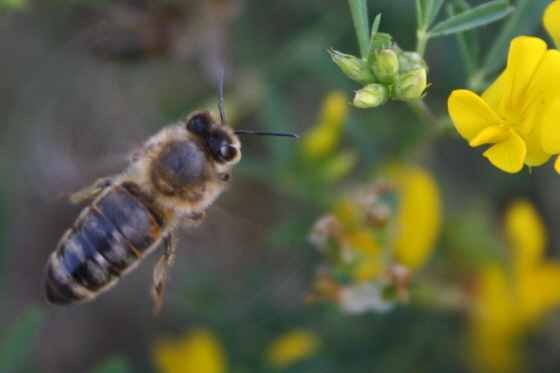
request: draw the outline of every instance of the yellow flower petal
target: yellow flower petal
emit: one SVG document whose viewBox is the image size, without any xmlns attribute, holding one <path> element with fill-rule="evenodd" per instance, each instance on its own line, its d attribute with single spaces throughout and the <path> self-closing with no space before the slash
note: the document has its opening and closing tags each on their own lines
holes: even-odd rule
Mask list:
<svg viewBox="0 0 560 373">
<path fill-rule="evenodd" d="M 542 127 L 538 126 L 534 132 L 528 137 L 524 139 L 525 145 L 527 150 L 524 163 L 529 166 L 539 166 L 543 164 L 549 160 L 552 155 L 544 151 L 542 144 Z"/>
<path fill-rule="evenodd" d="M 266 354 L 268 362 L 274 367 L 278 369 L 284 369 L 294 363 L 304 359 L 314 354 L 318 349 L 320 342 L 319 337 L 314 333 L 307 330 L 298 329 L 286 333 L 280 336 L 268 349 Z"/>
<path fill-rule="evenodd" d="M 512 372 L 515 367 L 519 367 L 521 354 L 517 346 L 517 341 L 523 326 L 519 313 L 515 312 L 518 308 L 512 296 L 506 275 L 498 265 L 491 264 L 486 266 L 482 269 L 477 282 L 478 286 L 472 306 L 471 334 L 472 338 L 471 345 L 474 354 L 473 363 L 479 371 L 501 373 Z"/>
<path fill-rule="evenodd" d="M 519 135 L 512 131 L 508 140 L 495 144 L 483 153 L 484 156 L 488 158 L 493 165 L 506 172 L 513 173 L 519 172 L 522 168 L 526 153 L 526 145 Z"/>
<path fill-rule="evenodd" d="M 508 58 L 507 67 L 505 71 L 504 96 L 500 104 L 499 113 L 509 121 L 512 125 L 516 123 L 521 123 L 521 113 L 520 109 L 527 94 L 527 88 L 535 71 L 547 49 L 546 43 L 540 38 L 521 36 L 514 39 L 511 43 Z M 532 130 L 533 123 L 529 123 L 515 130 L 523 137 L 527 136 Z"/>
<path fill-rule="evenodd" d="M 540 134 L 541 142 L 544 151 L 550 154 L 556 154 L 560 153 L 560 100 L 553 101 L 543 115 Z"/>
<path fill-rule="evenodd" d="M 557 48 L 560 48 L 560 1 L 556 0 L 549 5 L 545 11 L 543 18 L 543 24 L 545 28 L 555 43 Z"/>
<path fill-rule="evenodd" d="M 165 373 L 182 373 L 186 372 L 209 373 L 226 373 L 226 368 L 225 353 L 214 335 L 209 331 L 200 329 L 192 332 L 186 335 L 185 338 L 180 340 L 166 339 L 159 340 L 154 347 L 154 360 L 158 368 L 158 372 Z"/>
<path fill-rule="evenodd" d="M 516 109 L 521 115 L 520 117 L 521 125 L 516 131 L 524 138 L 530 134 L 529 129 L 540 126 L 543 115 L 548 109 L 552 102 L 560 99 L 560 91 L 558 85 L 560 81 L 560 52 L 556 50 L 548 50 L 543 55 L 541 60 L 522 94 L 522 99 L 520 107 Z"/>
<path fill-rule="evenodd" d="M 502 125 L 493 125 L 495 126 L 490 126 L 483 129 L 480 132 L 474 139 L 469 142 L 470 147 L 474 147 L 485 144 L 492 143 L 492 144 L 502 142 L 508 139 L 512 132 L 510 126 Z"/>
<path fill-rule="evenodd" d="M 441 227 L 442 211 L 440 192 L 436 182 L 428 171 L 419 167 L 410 167 L 402 172 L 401 180 L 398 184 L 401 194 L 397 218 L 397 232 L 394 243 L 394 253 L 398 262 L 406 266 L 413 271 L 422 266 L 430 256 L 438 239 Z"/>
<path fill-rule="evenodd" d="M 471 141 L 485 128 L 489 126 L 500 125 L 505 124 L 482 98 L 470 91 L 466 90 L 454 90 L 448 100 L 448 110 L 452 120 L 457 130 L 465 140 Z"/>
<path fill-rule="evenodd" d="M 520 199 L 511 203 L 506 210 L 505 219 L 505 231 L 513 249 L 514 261 L 518 273 L 524 271 L 524 269 L 533 267 L 542 260 L 541 258 L 546 245 L 546 231 L 543 220 L 532 203 L 525 199 Z"/>
<path fill-rule="evenodd" d="M 506 76 L 503 72 L 484 92 L 481 96 L 484 101 L 491 107 L 493 111 L 497 112 L 499 108 L 500 103 L 504 95 L 504 91 L 506 80 Z"/>
</svg>

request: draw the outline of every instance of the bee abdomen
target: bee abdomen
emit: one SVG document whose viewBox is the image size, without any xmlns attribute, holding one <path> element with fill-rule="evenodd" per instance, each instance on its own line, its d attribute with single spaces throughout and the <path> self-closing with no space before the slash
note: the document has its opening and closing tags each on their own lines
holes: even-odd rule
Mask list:
<svg viewBox="0 0 560 373">
<path fill-rule="evenodd" d="M 165 217 L 155 209 L 143 195 L 134 183 L 125 183 L 115 187 L 100 199 L 93 203 L 83 218 L 77 221 L 75 225 L 60 243 L 57 249 L 52 255 L 47 268 L 46 291 L 48 300 L 53 303 L 74 303 L 88 299 L 111 286 L 120 276 L 140 260 L 144 253 L 156 244 L 165 225 Z"/>
</svg>

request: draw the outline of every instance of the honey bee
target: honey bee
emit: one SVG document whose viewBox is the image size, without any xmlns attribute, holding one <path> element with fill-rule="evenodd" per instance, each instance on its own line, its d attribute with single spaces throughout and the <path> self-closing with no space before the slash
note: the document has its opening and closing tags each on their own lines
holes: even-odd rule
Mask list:
<svg viewBox="0 0 560 373">
<path fill-rule="evenodd" d="M 297 137 L 293 134 L 287 133 L 249 131 L 235 131 L 226 123 L 223 108 L 223 78 L 220 70 L 219 118 L 209 111 L 194 111 L 183 121 L 167 126 L 146 141 L 142 147 L 134 153 L 127 169 L 119 175 L 99 179 L 92 185 L 70 195 L 69 200 L 74 203 L 93 200 L 81 213 L 71 228 L 66 231 L 48 261 L 46 268 L 45 292 L 48 302 L 58 304 L 74 304 L 90 300 L 98 294 L 111 288 L 121 276 L 135 267 L 143 257 L 162 244 L 164 253 L 154 269 L 152 292 L 155 302 L 154 314 L 159 313 L 162 304 L 165 284 L 173 261 L 176 242 L 174 232 L 179 225 L 196 226 L 204 220 L 206 210 L 223 191 L 230 179 L 232 167 L 241 160 L 239 134 L 271 135 Z"/>
</svg>

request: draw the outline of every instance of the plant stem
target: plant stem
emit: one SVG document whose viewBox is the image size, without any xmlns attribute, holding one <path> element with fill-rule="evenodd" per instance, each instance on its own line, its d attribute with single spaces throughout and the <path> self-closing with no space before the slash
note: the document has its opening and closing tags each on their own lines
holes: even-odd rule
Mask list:
<svg viewBox="0 0 560 373">
<path fill-rule="evenodd" d="M 350 7 L 355 28 L 356 35 L 358 40 L 360 51 L 362 59 L 368 58 L 367 57 L 369 45 L 369 35 L 368 16 L 367 9 L 366 0 L 348 0 Z"/>
<path fill-rule="evenodd" d="M 408 103 L 415 113 L 419 116 L 421 120 L 427 124 L 435 130 L 440 130 L 442 126 L 440 124 L 436 118 L 428 108 L 423 100 L 417 101 L 409 101 Z"/>
<path fill-rule="evenodd" d="M 416 51 L 423 59 L 424 55 L 427 42 L 430 37 L 430 35 L 427 31 L 426 29 L 419 29 L 417 32 L 417 44 Z"/>
</svg>

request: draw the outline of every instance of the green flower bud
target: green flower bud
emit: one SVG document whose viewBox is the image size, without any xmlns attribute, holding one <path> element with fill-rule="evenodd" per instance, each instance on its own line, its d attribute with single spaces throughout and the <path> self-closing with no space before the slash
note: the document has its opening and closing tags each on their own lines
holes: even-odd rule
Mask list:
<svg viewBox="0 0 560 373">
<path fill-rule="evenodd" d="M 422 68 L 419 68 L 414 70 L 409 71 L 403 75 L 399 76 L 396 83 L 393 87 L 393 93 L 394 97 L 400 100 L 411 101 L 421 99 L 423 92 L 427 85 L 426 69 Z"/>
<path fill-rule="evenodd" d="M 409 71 L 421 68 L 428 69 L 426 64 L 422 57 L 418 53 L 414 52 L 403 52 L 399 54 L 399 74 L 404 74 Z"/>
<path fill-rule="evenodd" d="M 388 100 L 389 96 L 389 90 L 387 86 L 380 84 L 370 84 L 357 91 L 353 103 L 353 105 L 359 108 L 369 108 L 378 106 L 384 104 Z"/>
<path fill-rule="evenodd" d="M 375 63 L 373 67 L 375 72 L 376 76 L 381 83 L 388 85 L 394 84 L 398 76 L 398 72 L 399 68 L 398 58 L 396 54 L 393 50 L 389 49 L 385 49 L 380 52 L 377 55 Z"/>
<path fill-rule="evenodd" d="M 327 51 L 331 54 L 332 59 L 341 69 L 345 75 L 359 83 L 364 85 L 377 82 L 375 75 L 372 70 L 367 64 L 366 62 L 354 56 L 345 54 L 334 50 Z"/>
</svg>

